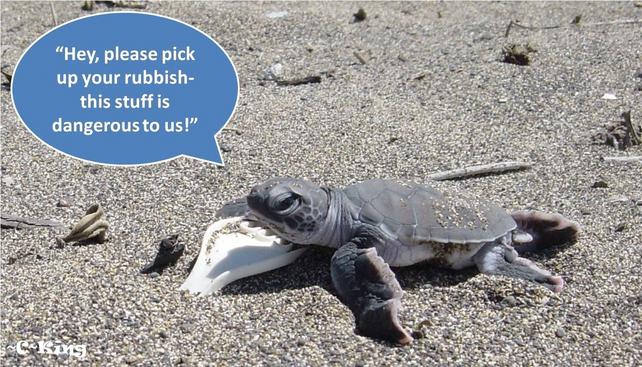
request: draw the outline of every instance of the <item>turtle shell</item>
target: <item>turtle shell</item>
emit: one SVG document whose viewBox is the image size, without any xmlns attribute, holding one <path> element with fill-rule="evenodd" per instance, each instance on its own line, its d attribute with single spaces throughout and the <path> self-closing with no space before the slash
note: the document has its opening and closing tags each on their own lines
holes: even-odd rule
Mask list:
<svg viewBox="0 0 642 367">
<path fill-rule="evenodd" d="M 355 214 L 359 222 L 371 224 L 382 230 L 385 234 L 406 244 L 418 244 L 430 242 L 468 244 L 494 241 L 517 227 L 512 217 L 502 208 L 469 196 L 438 191 L 430 186 L 410 183 L 382 180 L 376 179 L 345 187 L 344 192 L 356 209 Z"/>
</svg>

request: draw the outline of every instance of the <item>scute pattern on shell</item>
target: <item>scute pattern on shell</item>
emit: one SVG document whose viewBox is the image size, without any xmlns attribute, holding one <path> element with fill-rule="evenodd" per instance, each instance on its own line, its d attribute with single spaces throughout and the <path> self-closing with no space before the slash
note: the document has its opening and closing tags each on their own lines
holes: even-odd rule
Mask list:
<svg viewBox="0 0 642 367">
<path fill-rule="evenodd" d="M 346 195 L 358 209 L 358 220 L 379 227 L 384 233 L 405 243 L 423 243 L 432 242 L 465 244 L 470 243 L 479 243 L 493 241 L 517 227 L 516 223 L 502 208 L 463 194 L 437 191 L 429 186 L 411 183 L 382 180 L 370 180 L 347 187 L 344 191 Z"/>
</svg>

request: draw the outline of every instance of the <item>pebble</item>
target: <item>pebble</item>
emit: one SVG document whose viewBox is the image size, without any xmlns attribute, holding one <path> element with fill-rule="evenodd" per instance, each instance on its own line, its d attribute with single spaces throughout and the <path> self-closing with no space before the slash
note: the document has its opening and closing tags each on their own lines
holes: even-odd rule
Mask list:
<svg viewBox="0 0 642 367">
<path fill-rule="evenodd" d="M 1 180 L 3 185 L 6 186 L 11 187 L 15 185 L 16 181 L 12 176 L 4 175 L 3 175 Z"/>
<path fill-rule="evenodd" d="M 620 222 L 622 223 L 618 223 L 613 230 L 615 232 L 621 232 L 625 230 L 626 228 L 626 223 L 624 222 Z"/>
<path fill-rule="evenodd" d="M 286 16 L 287 14 L 288 16 L 288 11 L 273 11 L 275 12 L 270 12 L 266 14 L 265 13 L 266 17 L 273 19 L 281 18 Z"/>
<path fill-rule="evenodd" d="M 56 204 L 57 207 L 70 207 L 71 205 L 69 201 L 67 199 L 61 198 L 61 200 L 60 198 Z"/>
<path fill-rule="evenodd" d="M 181 329 L 183 333 L 191 333 L 194 329 L 195 327 L 196 326 L 192 323 L 187 322 L 180 325 L 180 329 Z"/>
<path fill-rule="evenodd" d="M 515 297 L 510 295 L 508 296 L 507 296 L 502 300 L 502 304 L 509 306 L 515 306 L 517 303 L 517 301 Z"/>
</svg>

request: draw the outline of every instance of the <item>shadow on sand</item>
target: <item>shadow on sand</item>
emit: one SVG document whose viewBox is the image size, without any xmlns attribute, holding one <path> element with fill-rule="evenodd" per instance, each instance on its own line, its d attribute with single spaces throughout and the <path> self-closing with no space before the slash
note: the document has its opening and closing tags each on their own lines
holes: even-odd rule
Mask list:
<svg viewBox="0 0 642 367">
<path fill-rule="evenodd" d="M 300 289 L 313 286 L 320 286 L 332 294 L 336 294 L 332 285 L 330 273 L 330 264 L 334 249 L 315 247 L 301 256 L 295 263 L 279 269 L 235 281 L 221 290 L 221 294 L 227 295 L 246 294 L 275 293 L 290 289 Z M 414 289 L 426 284 L 438 287 L 450 287 L 466 281 L 479 273 L 474 267 L 457 271 L 427 263 L 422 263 L 412 266 L 393 269 L 400 284 L 405 289 Z"/>
</svg>

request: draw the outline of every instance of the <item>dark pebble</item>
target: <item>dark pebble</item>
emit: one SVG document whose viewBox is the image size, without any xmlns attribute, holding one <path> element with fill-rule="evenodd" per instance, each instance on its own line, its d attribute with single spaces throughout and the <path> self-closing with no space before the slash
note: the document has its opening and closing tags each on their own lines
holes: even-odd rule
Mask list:
<svg viewBox="0 0 642 367">
<path fill-rule="evenodd" d="M 623 232 L 626 227 L 626 223 L 622 222 L 623 223 L 619 223 L 614 229 L 614 232 Z"/>
<path fill-rule="evenodd" d="M 358 13 L 353 14 L 355 23 L 356 22 L 360 22 L 366 19 L 367 17 L 367 15 L 364 9 L 362 8 L 358 8 L 360 9 L 356 12 Z"/>
<path fill-rule="evenodd" d="M 414 330 L 411 334 L 411 336 L 415 339 L 421 339 L 425 338 L 425 335 L 423 331 L 419 330 Z"/>
</svg>

